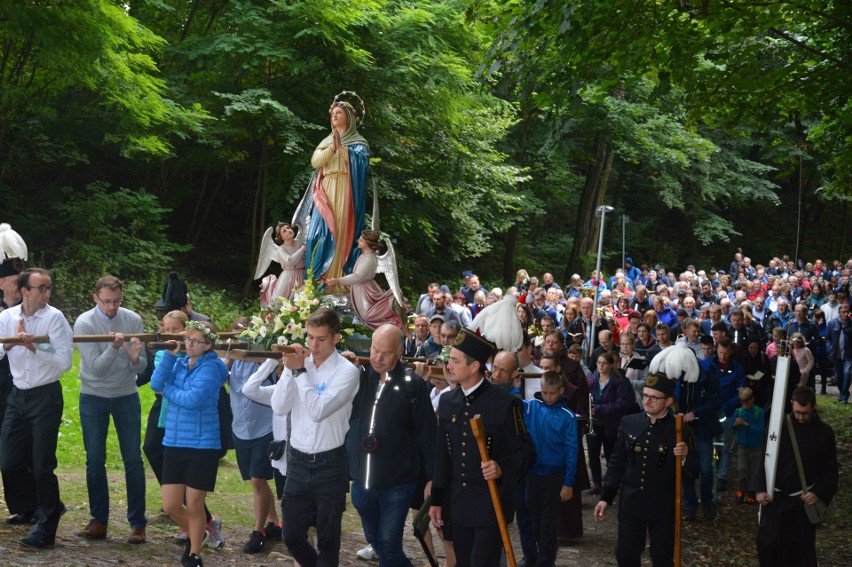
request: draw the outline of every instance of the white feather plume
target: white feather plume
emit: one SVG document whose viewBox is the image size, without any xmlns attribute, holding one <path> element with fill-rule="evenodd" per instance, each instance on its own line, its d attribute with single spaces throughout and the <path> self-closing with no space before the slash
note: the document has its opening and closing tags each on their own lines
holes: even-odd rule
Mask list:
<svg viewBox="0 0 852 567">
<path fill-rule="evenodd" d="M 2 256 L 0 256 L 0 263 L 7 259 L 17 258 L 25 261 L 27 260 L 28 252 L 26 244 L 19 234 L 11 228 L 7 222 L 0 224 L 0 251 L 2 251 Z"/>
<path fill-rule="evenodd" d="M 693 383 L 698 381 L 700 370 L 694 351 L 687 346 L 675 344 L 663 350 L 652 359 L 649 368 L 649 374 L 655 374 L 661 371 L 670 379 L 677 380 L 683 373 L 685 382 Z"/>
<path fill-rule="evenodd" d="M 523 340 L 523 328 L 517 313 L 517 298 L 510 295 L 483 309 L 476 317 L 471 326 L 471 330 L 479 330 L 481 335 L 496 345 L 501 350 L 516 352 L 520 350 Z"/>
</svg>

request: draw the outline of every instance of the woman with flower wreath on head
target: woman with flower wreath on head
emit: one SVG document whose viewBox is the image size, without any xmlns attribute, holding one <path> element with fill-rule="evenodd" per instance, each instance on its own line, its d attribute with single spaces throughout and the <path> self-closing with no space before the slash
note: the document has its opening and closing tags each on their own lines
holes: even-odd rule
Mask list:
<svg viewBox="0 0 852 567">
<path fill-rule="evenodd" d="M 184 341 L 187 356 L 179 359 L 180 345 L 174 340 L 174 348 L 164 354 L 151 379 L 151 387 L 156 392 L 160 392 L 169 402 L 165 425 L 162 480 L 163 510 L 189 535 L 181 562 L 185 566 L 197 567 L 203 565 L 200 555 L 207 522 L 205 511 L 206 494 L 215 488 L 221 444 L 218 405 L 219 390 L 228 378 L 228 370 L 213 350 L 219 337 L 205 324 L 197 321 L 187 321 Z"/>
<path fill-rule="evenodd" d="M 369 146 L 366 140 L 357 130 L 357 125 L 362 123 L 365 111 L 364 105 L 356 94 L 345 91 L 336 97 L 329 111 L 332 131 L 317 147 L 312 156 L 311 163 L 315 171 L 307 191 L 296 213 L 295 222 L 299 223 L 311 217 L 305 236 L 309 271 L 317 281 L 326 281 L 330 278 L 339 278 L 352 271 L 360 252 L 357 246 L 357 237 L 364 228 L 366 192 L 366 179 L 369 156 Z M 356 109 L 351 103 L 340 98 L 348 95 L 360 102 L 360 109 Z"/>
</svg>

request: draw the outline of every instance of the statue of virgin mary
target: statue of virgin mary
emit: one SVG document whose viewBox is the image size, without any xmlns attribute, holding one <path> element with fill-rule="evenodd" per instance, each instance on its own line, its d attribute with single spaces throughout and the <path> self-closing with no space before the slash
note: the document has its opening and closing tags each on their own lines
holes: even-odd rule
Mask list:
<svg viewBox="0 0 852 567">
<path fill-rule="evenodd" d="M 306 264 L 316 281 L 336 280 L 351 272 L 360 254 L 357 244 L 357 237 L 364 228 L 366 193 L 366 179 L 369 157 L 369 146 L 366 140 L 358 131 L 357 126 L 363 119 L 364 109 L 362 103 L 360 111 L 344 100 L 339 100 L 342 94 L 353 94 L 345 91 L 336 97 L 330 109 L 331 133 L 322 140 L 313 153 L 311 163 L 315 171 L 294 218 L 294 224 L 307 225 L 305 234 Z"/>
</svg>

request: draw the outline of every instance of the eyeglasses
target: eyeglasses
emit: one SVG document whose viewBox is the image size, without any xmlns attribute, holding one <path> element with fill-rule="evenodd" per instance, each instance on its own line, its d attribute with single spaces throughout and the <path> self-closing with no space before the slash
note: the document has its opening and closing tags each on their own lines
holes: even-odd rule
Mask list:
<svg viewBox="0 0 852 567">
<path fill-rule="evenodd" d="M 196 346 L 200 344 L 209 344 L 209 341 L 192 338 L 184 338 L 184 342 L 192 346 Z"/>
<path fill-rule="evenodd" d="M 665 400 L 667 398 L 663 397 L 655 396 L 643 393 L 642 395 L 642 399 L 645 400 L 649 400 L 654 401 L 656 402 Z"/>
<path fill-rule="evenodd" d="M 806 417 L 812 414 L 814 410 L 805 411 L 801 411 L 793 410 L 793 414 L 799 416 Z"/>
<path fill-rule="evenodd" d="M 52 285 L 48 285 L 44 284 L 34 288 L 30 286 L 25 287 L 29 290 L 33 290 L 33 289 L 37 290 L 40 294 L 44 294 L 51 291 L 52 289 Z"/>
<path fill-rule="evenodd" d="M 120 306 L 123 302 L 123 298 L 118 299 L 114 300 L 105 300 L 99 297 L 98 296 L 98 301 L 103 304 L 107 306 Z"/>
</svg>

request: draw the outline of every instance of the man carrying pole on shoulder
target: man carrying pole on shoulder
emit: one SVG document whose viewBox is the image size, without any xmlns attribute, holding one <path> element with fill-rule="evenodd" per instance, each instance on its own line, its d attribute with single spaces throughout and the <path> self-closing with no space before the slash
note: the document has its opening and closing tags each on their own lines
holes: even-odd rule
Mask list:
<svg viewBox="0 0 852 567">
<path fill-rule="evenodd" d="M 32 548 L 46 548 L 54 545 L 59 520 L 66 510 L 60 499 L 58 480 L 54 472 L 57 465 L 56 450 L 63 408 L 63 397 L 59 377 L 72 367 L 72 331 L 62 312 L 47 304 L 51 296 L 52 284 L 49 272 L 40 268 L 25 269 L 19 276 L 18 287 L 23 300 L 20 304 L 0 313 L 0 336 L 19 336 L 21 343 L 4 345 L 0 350 L 0 358 L 8 357 L 13 378 L 13 387 L 8 399 L 8 405 L 0 439 L 0 468 L 8 476 L 11 472 L 20 478 L 20 472 L 28 467 L 32 468 L 38 501 L 37 522 L 27 537 L 20 540 L 21 545 Z M 34 336 L 49 336 L 49 343 L 37 345 L 33 343 Z M 28 486 L 6 488 L 10 490 L 29 490 Z"/>
<path fill-rule="evenodd" d="M 282 506 L 284 542 L 292 556 L 303 567 L 338 566 L 341 541 L 341 524 L 348 486 L 348 469 L 345 451 L 345 437 L 348 431 L 353 400 L 359 388 L 359 370 L 335 350 L 340 338 L 340 319 L 332 309 L 320 308 L 311 314 L 306 323 L 308 351 L 297 345 L 282 359 L 286 367 L 272 394 L 271 405 L 275 414 L 284 415 L 291 411 L 291 430 L 287 456 L 287 475 Z M 317 549 L 308 542 L 308 532 L 312 519 L 316 517 Z"/>
<path fill-rule="evenodd" d="M 147 519 L 145 515 L 145 477 L 141 451 L 141 404 L 135 377 L 146 368 L 147 362 L 144 347 L 137 337 L 125 339 L 124 334 L 135 334 L 144 332 L 143 321 L 138 314 L 122 307 L 123 295 L 123 282 L 114 276 L 104 276 L 97 281 L 93 298 L 95 307 L 79 316 L 74 325 L 74 335 L 113 335 L 113 342 L 78 343 L 78 349 L 81 357 L 79 411 L 86 456 L 86 477 L 91 519 L 77 535 L 90 539 L 106 539 L 109 516 L 109 491 L 106 470 L 106 446 L 110 417 L 114 423 L 124 467 L 127 498 L 127 518 L 132 530 L 127 541 L 132 544 L 145 543 Z"/>
<path fill-rule="evenodd" d="M 411 566 L 411 562 L 404 554 L 402 542 L 407 512 L 414 497 L 422 462 L 427 480 L 425 491 L 430 492 L 434 457 L 436 423 L 429 395 L 430 386 L 420 377 L 406 373 L 400 361 L 404 344 L 404 335 L 398 327 L 388 324 L 378 328 L 373 335 L 370 350 L 370 367 L 361 369 L 359 390 L 354 400 L 349 432 L 346 443 L 352 489 L 351 499 L 360 516 L 366 538 L 378 554 L 382 565 L 397 566 Z"/>
</svg>

